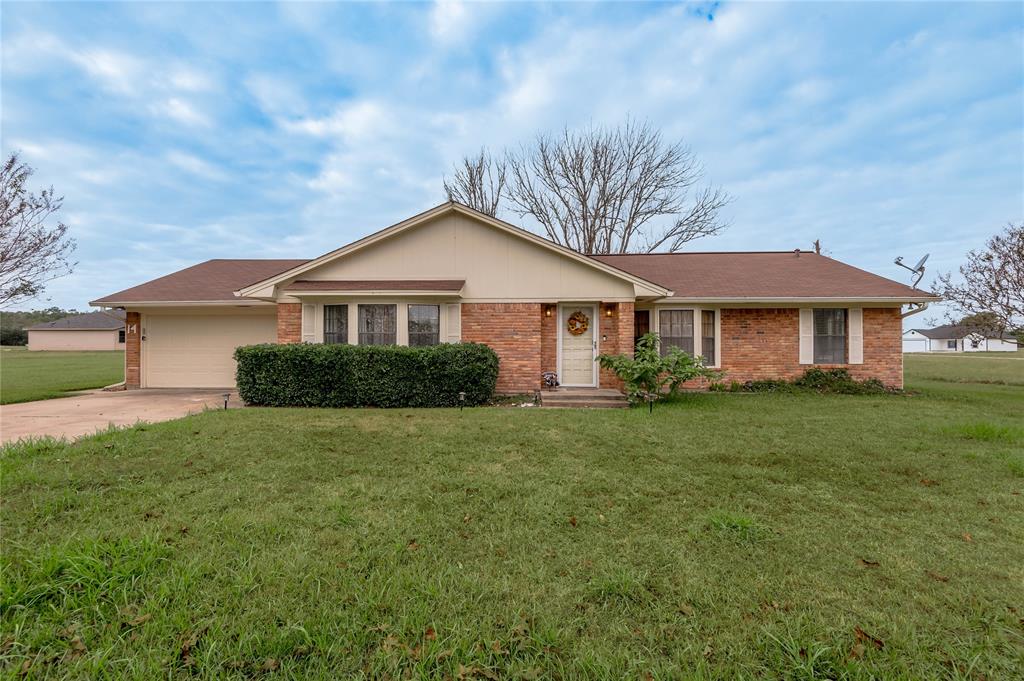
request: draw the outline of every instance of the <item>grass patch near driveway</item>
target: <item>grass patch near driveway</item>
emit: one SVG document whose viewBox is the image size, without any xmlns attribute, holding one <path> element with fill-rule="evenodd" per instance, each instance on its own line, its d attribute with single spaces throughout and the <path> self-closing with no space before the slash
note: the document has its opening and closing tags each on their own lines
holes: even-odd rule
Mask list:
<svg viewBox="0 0 1024 681">
<path fill-rule="evenodd" d="M 985 383 L 1024 386 L 1024 349 L 1013 352 L 920 353 L 904 353 L 904 363 L 908 381 L 935 381 L 965 383 Z"/>
<path fill-rule="evenodd" d="M 699 394 L 647 410 L 342 410 L 258 409 L 219 411 L 92 437 L 75 444 L 39 443 L 8 448 L 2 455 L 0 664 L 9 675 L 27 666 L 38 677 L 130 677 L 425 678 L 1005 678 L 1018 676 L 1024 655 L 1024 482 L 1010 465 L 1021 445 L 1001 437 L 967 438 L 947 433 L 951 423 L 1017 428 L 1023 399 L 1015 386 L 919 381 L 914 396 Z"/>
<path fill-rule="evenodd" d="M 124 351 L 41 351 L 31 352 L 22 347 L 3 347 L 0 351 L 0 404 L 6 404 L 63 397 L 69 392 L 103 387 L 124 380 Z"/>
</svg>

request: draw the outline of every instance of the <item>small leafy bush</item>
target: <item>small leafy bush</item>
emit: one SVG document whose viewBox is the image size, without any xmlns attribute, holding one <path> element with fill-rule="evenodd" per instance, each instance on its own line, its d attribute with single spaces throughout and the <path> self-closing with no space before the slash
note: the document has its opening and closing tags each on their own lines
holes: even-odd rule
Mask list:
<svg viewBox="0 0 1024 681">
<path fill-rule="evenodd" d="M 720 383 L 713 384 L 709 389 L 718 392 L 777 393 L 804 393 L 809 392 L 839 394 L 882 394 L 896 391 L 885 386 L 880 380 L 873 378 L 858 380 L 852 377 L 846 368 L 828 369 L 808 368 L 802 376 L 792 381 L 777 379 L 768 379 L 743 382 L 733 381 L 728 384 Z"/>
<path fill-rule="evenodd" d="M 624 383 L 627 395 L 631 401 L 635 403 L 648 399 L 658 399 L 675 395 L 681 386 L 688 381 L 703 377 L 711 379 L 718 377 L 719 373 L 704 367 L 702 358 L 692 356 L 677 348 L 672 348 L 663 358 L 658 349 L 658 335 L 654 333 L 647 333 L 638 340 L 633 356 L 625 355 L 602 355 L 598 358 L 602 367 L 612 370 Z"/>
<path fill-rule="evenodd" d="M 239 347 L 234 354 L 237 364 L 236 380 L 240 397 L 248 404 L 263 406 L 343 407 L 445 407 L 460 406 L 459 393 L 464 391 L 466 407 L 486 403 L 494 393 L 498 372 L 498 356 L 484 344 L 460 343 L 421 347 L 328 345 L 324 344 L 265 344 Z"/>
</svg>

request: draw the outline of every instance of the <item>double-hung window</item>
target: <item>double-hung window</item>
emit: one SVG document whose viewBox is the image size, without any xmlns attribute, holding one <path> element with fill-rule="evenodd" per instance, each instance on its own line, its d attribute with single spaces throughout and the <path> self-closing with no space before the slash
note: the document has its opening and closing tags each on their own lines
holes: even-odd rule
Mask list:
<svg viewBox="0 0 1024 681">
<path fill-rule="evenodd" d="M 692 355 L 694 350 L 694 310 L 661 310 L 659 314 L 659 327 L 660 349 L 662 356 L 666 355 L 672 347 L 676 347 Z"/>
<path fill-rule="evenodd" d="M 846 362 L 846 321 L 847 310 L 840 308 L 813 309 L 813 342 L 814 364 L 841 364 Z"/>
<path fill-rule="evenodd" d="M 438 345 L 440 341 L 440 307 L 436 305 L 409 304 L 408 309 L 408 325 L 409 347 Z"/>
<path fill-rule="evenodd" d="M 348 344 L 348 305 L 324 305 L 324 344 Z"/>
<path fill-rule="evenodd" d="M 393 345 L 397 343 L 397 306 L 393 304 L 360 304 L 358 308 L 358 341 L 360 345 Z"/>
<path fill-rule="evenodd" d="M 701 348 L 705 366 L 714 366 L 716 362 L 715 348 L 716 342 L 716 329 L 715 318 L 716 314 L 714 310 L 703 310 L 701 313 Z"/>
</svg>

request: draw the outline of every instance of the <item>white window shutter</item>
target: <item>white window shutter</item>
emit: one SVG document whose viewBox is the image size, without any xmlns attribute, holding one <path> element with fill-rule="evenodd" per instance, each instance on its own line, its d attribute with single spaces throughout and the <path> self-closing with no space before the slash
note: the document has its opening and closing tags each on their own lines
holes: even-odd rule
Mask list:
<svg viewBox="0 0 1024 681">
<path fill-rule="evenodd" d="M 302 343 L 315 343 L 315 314 L 316 306 L 312 304 L 302 304 L 302 320 L 301 324 L 302 334 Z"/>
<path fill-rule="evenodd" d="M 813 364 L 813 320 L 814 316 L 813 309 L 807 308 L 801 308 L 799 311 L 799 364 Z"/>
<path fill-rule="evenodd" d="M 445 342 L 450 343 L 459 343 L 461 340 L 461 303 L 446 304 L 446 319 L 447 325 Z"/>
<path fill-rule="evenodd" d="M 863 364 L 863 308 L 849 308 L 848 313 L 849 337 L 848 360 L 849 364 Z"/>
</svg>

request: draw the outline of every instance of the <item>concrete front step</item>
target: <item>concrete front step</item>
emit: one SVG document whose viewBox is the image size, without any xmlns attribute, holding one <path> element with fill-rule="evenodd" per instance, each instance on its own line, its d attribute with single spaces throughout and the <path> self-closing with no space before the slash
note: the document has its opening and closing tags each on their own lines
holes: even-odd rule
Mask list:
<svg viewBox="0 0 1024 681">
<path fill-rule="evenodd" d="M 617 391 L 610 389 L 564 388 L 558 388 L 541 392 L 541 405 L 545 407 L 586 408 L 625 408 L 629 406 L 626 397 Z"/>
</svg>

